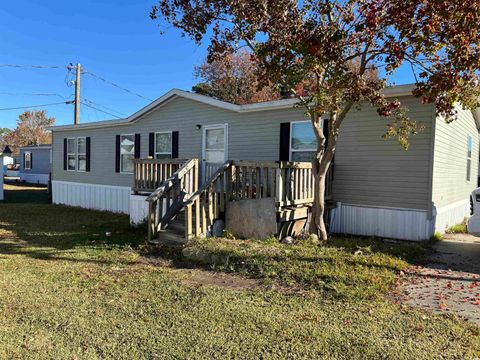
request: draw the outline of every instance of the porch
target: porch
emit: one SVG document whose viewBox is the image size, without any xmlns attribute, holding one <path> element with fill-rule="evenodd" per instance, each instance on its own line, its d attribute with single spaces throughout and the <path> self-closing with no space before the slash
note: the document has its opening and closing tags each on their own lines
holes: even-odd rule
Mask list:
<svg viewBox="0 0 480 360">
<path fill-rule="evenodd" d="M 225 220 L 227 203 L 236 201 L 273 198 L 279 233 L 285 223 L 307 218 L 313 199 L 314 186 L 311 163 L 303 162 L 255 161 L 229 160 L 222 164 L 218 164 L 215 171 L 209 171 L 208 178 L 202 177 L 198 159 L 181 159 L 161 160 L 137 159 L 134 165 L 134 176 L 133 193 L 146 195 L 148 205 L 148 230 L 149 240 L 167 236 L 174 231 L 176 236 L 185 239 L 206 235 L 212 232 L 212 226 L 219 219 Z M 325 199 L 327 203 L 332 198 L 333 164 L 327 175 Z"/>
</svg>

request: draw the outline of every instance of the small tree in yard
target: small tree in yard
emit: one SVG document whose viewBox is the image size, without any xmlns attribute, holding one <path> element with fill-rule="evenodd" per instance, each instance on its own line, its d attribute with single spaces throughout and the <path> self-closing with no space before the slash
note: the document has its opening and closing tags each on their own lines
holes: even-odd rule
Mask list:
<svg viewBox="0 0 480 360">
<path fill-rule="evenodd" d="M 391 75 L 404 63 L 411 67 L 416 77 L 414 93 L 426 103 L 434 103 L 438 113 L 450 122 L 456 118 L 454 104 L 461 101 L 464 107 L 472 109 L 479 106 L 480 32 L 480 1 L 425 0 L 208 0 L 160 0 L 158 6 L 154 6 L 150 15 L 154 19 L 160 17 L 181 30 L 198 44 L 207 38 L 209 42 L 208 53 L 211 62 L 242 46 L 247 46 L 259 62 L 259 76 L 265 84 L 274 83 L 293 92 L 310 118 L 318 144 L 316 157 L 313 161 L 313 172 L 315 179 L 315 191 L 310 232 L 318 234 L 322 240 L 328 238 L 323 218 L 325 177 L 333 157 L 342 123 L 350 111 L 365 102 L 375 107 L 380 115 L 391 119 L 384 138 L 396 137 L 402 146 L 407 150 L 409 137 L 422 127 L 411 118 L 398 100 L 387 99 L 383 92 Z M 328 119 L 329 131 L 327 140 L 321 126 L 322 117 Z M 308 84 L 306 91 L 295 90 L 301 83 Z M 372 72 L 383 75 L 372 76 Z"/>
<path fill-rule="evenodd" d="M 254 58 L 246 51 L 242 51 L 235 53 L 227 53 L 223 57 L 212 62 L 205 60 L 200 66 L 195 66 L 194 75 L 202 81 L 191 88 L 194 92 L 213 97 L 225 101 L 239 105 L 279 99 L 281 94 L 270 84 L 266 85 L 260 81 L 257 73 L 258 65 Z"/>
</svg>

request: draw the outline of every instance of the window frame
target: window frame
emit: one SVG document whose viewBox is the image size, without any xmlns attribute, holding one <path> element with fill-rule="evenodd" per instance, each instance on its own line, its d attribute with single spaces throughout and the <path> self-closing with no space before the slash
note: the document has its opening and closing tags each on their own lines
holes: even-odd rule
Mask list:
<svg viewBox="0 0 480 360">
<path fill-rule="evenodd" d="M 154 145 L 154 157 L 155 161 L 157 158 L 158 160 L 157 155 L 163 155 L 168 154 L 170 155 L 170 159 L 172 159 L 173 149 L 173 131 L 162 131 L 160 132 L 155 132 Z M 157 134 L 170 134 L 170 152 L 157 152 Z"/>
<path fill-rule="evenodd" d="M 67 139 L 67 170 L 65 171 L 76 172 L 77 170 L 77 150 L 78 152 L 77 145 L 77 138 L 75 137 L 70 137 L 68 138 Z M 75 164 L 74 169 L 69 169 L 69 157 L 72 156 L 73 156 L 75 160 Z M 74 141 L 74 152 L 72 153 L 69 152 L 69 141 L 72 140 Z"/>
<path fill-rule="evenodd" d="M 83 137 L 77 137 L 76 140 L 76 171 L 79 172 L 86 172 L 86 154 L 87 156 L 86 149 L 86 141 L 87 137 L 85 136 Z M 79 167 L 79 157 L 81 156 L 85 156 L 85 170 L 81 170 Z M 85 151 L 84 153 L 80 153 L 79 150 L 79 139 L 84 139 L 85 143 Z M 68 148 L 68 143 L 67 146 Z"/>
<path fill-rule="evenodd" d="M 32 170 L 31 156 L 32 152 L 30 151 L 25 151 L 24 153 L 24 157 L 23 162 L 24 170 Z M 27 163 L 26 157 L 27 153 L 29 156 L 29 160 L 30 164 L 28 168 L 26 165 Z"/>
<path fill-rule="evenodd" d="M 122 138 L 129 136 L 133 138 L 133 143 L 134 143 L 131 155 L 133 156 L 132 163 L 135 157 L 135 134 L 120 134 L 120 147 L 119 151 L 120 159 L 120 174 L 133 174 L 134 172 L 134 168 L 133 166 L 132 171 L 124 171 L 123 168 L 123 164 L 122 157 L 128 154 L 122 154 Z"/>
<path fill-rule="evenodd" d="M 471 171 L 472 165 L 473 145 L 473 137 L 469 134 L 467 134 L 467 153 L 466 160 L 467 158 L 466 167 L 466 182 L 469 183 L 471 182 Z"/>
<path fill-rule="evenodd" d="M 293 128 L 295 124 L 309 123 L 311 126 L 311 121 L 309 120 L 303 120 L 299 121 L 294 121 L 290 122 L 290 129 L 289 150 L 289 160 L 294 163 L 293 157 L 293 153 L 296 152 L 315 152 L 316 154 L 317 148 L 311 149 L 303 149 L 299 150 L 297 149 L 293 149 L 292 145 L 293 135 Z M 321 124 L 323 130 L 323 120 Z M 313 128 L 312 131 L 313 133 Z"/>
</svg>

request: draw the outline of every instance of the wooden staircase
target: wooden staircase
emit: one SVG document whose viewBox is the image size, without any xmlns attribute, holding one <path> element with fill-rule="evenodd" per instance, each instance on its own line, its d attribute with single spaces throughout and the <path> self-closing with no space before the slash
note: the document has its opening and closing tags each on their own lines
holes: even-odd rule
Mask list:
<svg viewBox="0 0 480 360">
<path fill-rule="evenodd" d="M 156 245 L 177 246 L 185 244 L 187 240 L 185 238 L 185 211 L 180 211 L 176 217 L 172 220 L 170 222 L 166 228 L 159 230 L 156 238 L 151 240 L 151 243 Z"/>
<path fill-rule="evenodd" d="M 172 243 L 181 244 L 191 238 L 205 236 L 210 231 L 213 224 L 217 219 L 225 219 L 226 204 L 231 201 L 270 198 L 275 198 L 278 228 L 280 232 L 282 224 L 307 217 L 309 208 L 313 200 L 313 193 L 314 189 L 310 163 L 277 162 L 271 161 L 227 161 L 200 187 L 198 186 L 199 176 L 198 159 L 192 159 L 187 161 L 159 185 L 160 186 L 146 198 L 149 203 L 148 226 L 148 240 L 153 243 L 164 244 Z M 331 197 L 331 185 L 333 178 L 329 178 L 326 192 L 326 203 Z"/>
</svg>

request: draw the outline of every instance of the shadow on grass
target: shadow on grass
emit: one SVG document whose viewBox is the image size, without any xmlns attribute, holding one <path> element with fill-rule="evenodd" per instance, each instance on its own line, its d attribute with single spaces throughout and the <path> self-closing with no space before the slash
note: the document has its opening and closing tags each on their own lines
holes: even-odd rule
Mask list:
<svg viewBox="0 0 480 360">
<path fill-rule="evenodd" d="M 48 192 L 48 188 L 44 185 L 31 184 L 27 183 L 23 183 L 19 181 L 6 181 L 4 187 L 4 199 L 3 203 L 40 203 L 47 204 L 51 202 L 50 196 Z"/>
<path fill-rule="evenodd" d="M 137 247 L 145 242 L 146 234 L 146 226 L 136 228 L 130 227 L 128 215 L 118 214 L 57 205 L 34 203 L 3 203 L 0 207 L 0 254 L 19 254 L 38 259 L 76 261 L 70 256 L 65 256 L 61 254 L 79 247 L 103 248 L 107 249 L 117 247 Z M 98 260 L 79 259 L 77 261 L 96 262 Z"/>
</svg>

